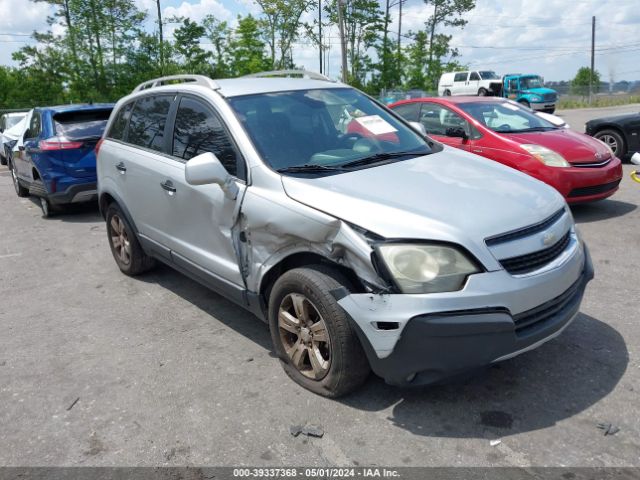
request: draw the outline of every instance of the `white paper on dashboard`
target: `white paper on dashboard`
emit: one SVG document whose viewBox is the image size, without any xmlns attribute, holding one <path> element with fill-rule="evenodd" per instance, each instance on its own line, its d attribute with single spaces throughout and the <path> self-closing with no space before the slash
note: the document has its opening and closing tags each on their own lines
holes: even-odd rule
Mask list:
<svg viewBox="0 0 640 480">
<path fill-rule="evenodd" d="M 374 135 L 379 135 L 396 132 L 397 130 L 393 126 L 377 115 L 371 115 L 369 116 L 360 117 L 355 119 L 359 124 L 367 130 Z"/>
</svg>

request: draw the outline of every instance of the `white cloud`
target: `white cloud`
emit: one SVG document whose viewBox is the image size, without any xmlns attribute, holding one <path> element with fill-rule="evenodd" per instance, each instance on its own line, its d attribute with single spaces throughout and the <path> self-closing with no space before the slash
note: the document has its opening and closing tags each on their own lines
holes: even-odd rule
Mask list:
<svg viewBox="0 0 640 480">
<path fill-rule="evenodd" d="M 0 33 L 4 34 L 8 33 L 12 35 L 0 35 L 0 64 L 6 65 L 13 64 L 11 54 L 23 46 L 34 43 L 28 36 L 34 31 L 44 31 L 48 28 L 46 19 L 52 10 L 50 6 L 44 3 L 33 3 L 22 0 L 0 0 L 0 18 L 2 21 L 0 28 Z"/>
<path fill-rule="evenodd" d="M 166 18 L 177 16 L 187 17 L 192 20 L 198 22 L 202 20 L 206 16 L 210 14 L 220 20 L 229 20 L 232 16 L 231 11 L 224 6 L 219 0 L 201 0 L 195 1 L 184 1 L 177 7 L 170 6 L 165 8 L 162 15 Z"/>
</svg>

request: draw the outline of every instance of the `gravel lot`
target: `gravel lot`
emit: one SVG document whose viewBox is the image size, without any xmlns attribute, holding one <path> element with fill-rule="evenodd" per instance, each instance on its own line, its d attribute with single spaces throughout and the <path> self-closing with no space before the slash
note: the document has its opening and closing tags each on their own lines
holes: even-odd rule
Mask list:
<svg viewBox="0 0 640 480">
<path fill-rule="evenodd" d="M 640 341 L 638 246 L 640 242 L 640 186 L 629 179 L 629 164 L 619 192 L 610 200 L 573 209 L 593 256 L 597 276 L 588 288 L 580 317 L 560 336 L 537 350 L 491 368 L 469 380 L 411 391 L 390 387 L 373 376 L 360 392 L 335 402 L 308 393 L 288 379 L 272 355 L 267 327 L 238 307 L 166 267 L 134 280 L 119 273 L 108 248 L 104 224 L 92 205 L 44 221 L 34 200 L 16 198 L 7 169 L 0 166 L 0 397 L 0 465 L 250 465 L 527 466 L 640 466 L 640 361 L 638 357 Z M 321 424 L 326 434 L 320 439 L 290 436 L 289 426 L 307 423 Z M 587 118 L 600 116 L 602 109 L 560 112 L 579 131 Z M 610 423 L 621 428 L 616 435 L 604 436 L 597 424 Z M 605 113 L 637 109 L 607 109 Z M 503 442 L 491 447 L 494 438 Z"/>
</svg>

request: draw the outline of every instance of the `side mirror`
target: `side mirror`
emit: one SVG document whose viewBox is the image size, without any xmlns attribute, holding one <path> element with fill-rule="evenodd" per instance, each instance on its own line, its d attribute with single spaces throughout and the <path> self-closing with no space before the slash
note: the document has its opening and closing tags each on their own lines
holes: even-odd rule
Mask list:
<svg viewBox="0 0 640 480">
<path fill-rule="evenodd" d="M 424 136 L 427 134 L 426 130 L 423 124 L 419 122 L 412 121 L 408 123 L 410 124 L 410 126 L 419 133 Z"/>
<path fill-rule="evenodd" d="M 445 135 L 448 137 L 461 138 L 464 140 L 468 139 L 468 136 L 464 128 L 460 127 L 450 127 L 446 129 Z"/>
<path fill-rule="evenodd" d="M 197 156 L 187 161 L 185 168 L 185 180 L 191 185 L 200 185 L 215 184 L 219 185 L 228 199 L 236 200 L 239 190 L 233 178 L 222 165 L 214 153 L 208 152 Z"/>
</svg>

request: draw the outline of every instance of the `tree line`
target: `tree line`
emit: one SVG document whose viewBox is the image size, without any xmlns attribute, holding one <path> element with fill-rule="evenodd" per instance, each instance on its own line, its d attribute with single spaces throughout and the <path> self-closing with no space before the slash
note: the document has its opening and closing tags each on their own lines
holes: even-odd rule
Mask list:
<svg viewBox="0 0 640 480">
<path fill-rule="evenodd" d="M 266 70 L 296 68 L 293 52 L 303 44 L 327 49 L 317 30 L 337 25 L 341 7 L 347 55 L 347 72 L 342 72 L 342 80 L 377 96 L 381 90 L 394 88 L 434 90 L 442 71 L 460 68 L 458 51 L 450 46 L 451 36 L 443 33 L 444 28 L 463 28 L 466 24 L 463 15 L 475 8 L 475 0 L 423 0 L 431 9 L 432 14 L 424 19 L 424 28 L 418 31 L 392 32 L 393 16 L 401 0 L 323 0 L 321 27 L 317 16 L 318 0 L 256 0 L 260 10 L 258 15 L 239 15 L 233 25 L 210 14 L 199 22 L 180 17 L 162 18 L 159 0 L 157 14 L 139 10 L 133 0 L 29 0 L 51 4 L 55 13 L 48 19 L 49 31 L 32 33 L 33 42 L 12 54 L 17 67 L 0 66 L 0 107 L 17 108 L 65 103 L 113 101 L 129 93 L 138 83 L 161 76 L 182 73 L 204 74 L 216 78 L 234 77 Z M 168 25 L 178 25 L 171 40 L 164 37 Z M 156 22 L 154 31 L 147 31 L 148 19 Z"/>
</svg>

